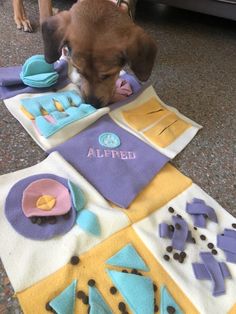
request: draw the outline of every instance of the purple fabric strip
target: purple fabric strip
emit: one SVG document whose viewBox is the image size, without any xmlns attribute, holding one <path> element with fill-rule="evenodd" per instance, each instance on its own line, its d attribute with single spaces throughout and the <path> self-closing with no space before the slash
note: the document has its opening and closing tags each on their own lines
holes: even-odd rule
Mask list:
<svg viewBox="0 0 236 314">
<path fill-rule="evenodd" d="M 220 235 L 217 235 L 217 247 L 218 247 L 223 250 L 229 252 L 236 254 L 236 239 L 225 235 L 224 236 Z"/>
<path fill-rule="evenodd" d="M 159 236 L 162 238 L 170 238 L 168 239 L 172 238 L 173 234 L 173 232 L 168 229 L 169 225 L 165 223 L 161 223 L 160 225 L 159 223 Z"/>
<path fill-rule="evenodd" d="M 172 245 L 174 249 L 178 250 L 183 251 L 185 247 L 185 243 L 187 239 L 188 235 L 188 226 L 184 219 L 181 218 L 177 216 L 173 216 L 172 218 L 175 226 L 179 223 L 180 227 L 179 229 L 175 227 L 173 236 L 172 239 Z"/>
<path fill-rule="evenodd" d="M 192 266 L 194 271 L 195 277 L 199 280 L 211 280 L 211 277 L 205 265 L 200 263 L 192 263 Z M 224 278 L 232 278 L 228 268 L 226 264 L 222 262 L 223 263 L 219 263 L 220 268 Z"/>
<path fill-rule="evenodd" d="M 225 294 L 225 287 L 224 278 L 222 273 L 221 268 L 216 260 L 212 254 L 208 252 L 201 252 L 200 255 L 203 262 L 211 278 L 211 280 L 213 283 L 213 294 L 214 296 L 218 296 L 220 295 Z"/>
<path fill-rule="evenodd" d="M 226 256 L 226 260 L 229 262 L 234 263 L 236 263 L 236 254 L 229 252 L 224 252 Z"/>
<path fill-rule="evenodd" d="M 105 115 L 89 127 L 71 139 L 49 151 L 49 153 L 56 150 L 95 187 L 105 198 L 122 207 L 127 208 L 140 191 L 147 185 L 169 160 L 169 158 L 160 153 L 136 137 L 120 127 L 107 115 Z M 102 146 L 99 142 L 99 135 L 107 132 L 115 134 L 120 140 L 120 146 L 112 148 Z"/>
<path fill-rule="evenodd" d="M 159 223 L 159 236 L 162 238 L 167 238 L 172 239 L 174 232 L 169 230 L 169 225 L 165 223 L 161 223 L 160 225 Z M 192 234 L 190 230 L 188 230 L 188 234 L 186 242 L 191 242 L 192 244 Z"/>
<path fill-rule="evenodd" d="M 45 92 L 52 91 L 56 89 L 60 89 L 70 83 L 68 76 L 68 64 L 66 60 L 61 60 L 55 63 L 55 70 L 59 73 L 59 78 L 56 84 L 48 88 L 34 88 L 24 85 L 20 77 L 20 73 L 23 66 L 19 66 L 4 68 L 0 68 L 0 99 L 5 99 L 16 96 L 16 95 L 24 93 L 40 93 Z"/>
<path fill-rule="evenodd" d="M 235 239 L 236 241 L 236 230 L 230 229 L 224 229 L 224 235 Z"/>
<path fill-rule="evenodd" d="M 224 229 L 224 236 L 222 235 L 217 235 L 217 247 L 223 250 L 226 256 L 226 260 L 229 262 L 234 263 L 236 263 L 236 231 L 231 229 Z"/>
<path fill-rule="evenodd" d="M 200 263 L 192 263 L 193 270 L 195 275 L 196 279 L 201 280 L 206 280 L 204 279 L 211 280 L 211 278 L 204 264 Z"/>
<path fill-rule="evenodd" d="M 197 198 L 194 198 L 191 203 L 187 203 L 186 209 L 187 213 L 188 213 L 193 216 L 194 224 L 196 226 L 201 228 L 205 228 L 206 226 L 206 219 L 208 218 L 212 221 L 216 223 L 218 222 L 218 221 L 217 217 L 213 208 L 205 204 L 206 203 L 202 200 Z"/>
</svg>

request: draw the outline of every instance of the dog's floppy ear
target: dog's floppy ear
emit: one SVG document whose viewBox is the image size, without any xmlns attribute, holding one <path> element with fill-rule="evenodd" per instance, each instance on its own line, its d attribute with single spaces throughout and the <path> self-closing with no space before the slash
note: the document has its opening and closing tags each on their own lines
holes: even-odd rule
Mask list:
<svg viewBox="0 0 236 314">
<path fill-rule="evenodd" d="M 149 35 L 145 33 L 143 29 L 137 26 L 134 26 L 131 31 L 131 37 L 130 35 L 128 46 L 126 50 L 126 56 L 128 64 L 139 80 L 144 81 L 148 79 L 151 74 L 152 70 L 154 64 L 157 51 L 157 46 L 155 42 Z"/>
<path fill-rule="evenodd" d="M 43 40 L 44 42 L 44 50 L 45 58 L 48 63 L 52 63 L 59 59 L 61 55 L 62 49 L 64 45 L 66 42 L 68 25 L 70 24 L 70 12 L 68 11 L 64 11 L 54 16 L 50 17 L 43 22 L 41 26 Z"/>
</svg>

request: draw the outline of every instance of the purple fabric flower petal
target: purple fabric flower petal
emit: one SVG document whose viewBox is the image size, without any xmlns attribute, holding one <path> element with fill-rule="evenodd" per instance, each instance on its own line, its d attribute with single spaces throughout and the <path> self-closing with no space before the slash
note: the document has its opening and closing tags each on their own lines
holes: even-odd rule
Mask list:
<svg viewBox="0 0 236 314">
<path fill-rule="evenodd" d="M 183 251 L 185 247 L 185 243 L 187 239 L 188 235 L 188 226 L 184 219 L 181 218 L 177 216 L 173 216 L 172 218 L 174 222 L 175 226 L 174 233 L 172 239 L 172 245 L 174 249 L 178 250 Z M 179 225 L 180 227 L 181 228 L 177 228 L 176 225 Z"/>
<path fill-rule="evenodd" d="M 192 264 L 194 273 L 196 278 L 200 280 L 202 280 L 207 279 L 212 281 L 213 285 L 213 294 L 214 296 L 218 296 L 224 294 L 225 294 L 225 286 L 224 279 L 227 278 L 231 278 L 231 276 L 227 266 L 225 263 L 218 263 L 217 261 L 212 254 L 213 253 L 206 252 L 202 252 L 201 251 L 200 256 L 203 262 L 203 264 L 198 263 L 194 263 Z"/>
<path fill-rule="evenodd" d="M 187 203 L 186 210 L 190 215 L 192 215 L 194 221 L 194 225 L 201 228 L 205 228 L 206 226 L 206 219 L 208 218 L 212 221 L 216 223 L 218 222 L 218 221 L 217 217 L 213 208 L 207 205 L 206 204 L 203 200 L 196 198 L 194 198 L 191 203 Z"/>
</svg>

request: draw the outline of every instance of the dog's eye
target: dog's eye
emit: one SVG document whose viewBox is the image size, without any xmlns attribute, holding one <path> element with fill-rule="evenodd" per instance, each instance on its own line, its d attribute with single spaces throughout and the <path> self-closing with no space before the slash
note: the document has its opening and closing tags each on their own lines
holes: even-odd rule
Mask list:
<svg viewBox="0 0 236 314">
<path fill-rule="evenodd" d="M 102 80 L 105 80 L 109 78 L 110 76 L 111 78 L 111 74 L 103 74 L 105 75 L 101 75 L 98 77 Z"/>
</svg>

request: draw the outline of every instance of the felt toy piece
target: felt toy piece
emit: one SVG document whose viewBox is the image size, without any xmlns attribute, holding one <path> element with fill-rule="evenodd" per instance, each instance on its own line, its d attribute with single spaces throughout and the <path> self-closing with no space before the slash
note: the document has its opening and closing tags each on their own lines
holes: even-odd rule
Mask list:
<svg viewBox="0 0 236 314">
<path fill-rule="evenodd" d="M 174 299 L 166 287 L 167 286 L 162 285 L 161 288 L 161 300 L 160 305 L 161 303 L 160 310 L 160 314 L 168 314 L 172 313 L 179 314 L 184 314 L 184 313 Z"/>
<path fill-rule="evenodd" d="M 51 90 L 51 87 L 45 88 L 36 88 L 25 85 L 21 79 L 20 74 L 22 70 L 22 66 L 16 66 L 14 67 L 0 68 L 0 99 L 6 99 L 18 95 L 18 94 L 31 93 L 47 92 Z M 56 84 L 52 87 L 58 89 L 59 89 L 64 87 L 70 83 L 68 76 L 68 64 L 66 60 L 61 60 L 54 63 L 54 70 L 58 73 L 59 77 Z"/>
<path fill-rule="evenodd" d="M 194 197 L 191 203 L 187 203 L 186 208 L 186 212 L 192 215 L 194 222 L 194 226 L 202 228 L 206 228 L 206 224 L 207 218 L 212 221 L 216 223 L 218 222 L 217 217 L 213 208 L 205 204 L 204 200 L 202 200 Z"/>
<path fill-rule="evenodd" d="M 75 302 L 75 295 L 77 283 L 77 280 L 75 280 L 64 290 L 55 298 L 51 301 L 50 301 L 49 305 L 55 310 L 57 314 L 74 314 Z"/>
<path fill-rule="evenodd" d="M 121 143 L 119 138 L 116 134 L 108 132 L 104 133 L 102 133 L 99 137 L 99 141 L 100 145 L 106 147 L 111 148 L 115 148 L 119 147 Z"/>
<path fill-rule="evenodd" d="M 12 187 L 7 196 L 5 203 L 5 214 L 7 219 L 12 226 L 18 233 L 27 238 L 38 240 L 45 240 L 50 239 L 58 235 L 67 233 L 73 226 L 75 222 L 76 218 L 76 212 L 74 207 L 72 203 L 72 209 L 68 213 L 67 220 L 62 216 L 57 216 L 57 222 L 54 224 L 47 223 L 39 224 L 41 225 L 32 223 L 30 219 L 26 217 L 22 210 L 22 196 L 27 187 L 36 181 L 44 179 L 56 181 L 65 187 L 65 191 L 67 188 L 67 182 L 65 179 L 55 175 L 49 174 L 41 174 L 39 175 L 34 175 L 26 178 L 19 181 Z M 57 202 L 56 206 L 62 206 L 61 201 L 65 201 L 66 203 L 66 198 L 63 197 Z M 33 199 L 37 200 L 36 199 L 33 194 Z"/>
<path fill-rule="evenodd" d="M 159 146 L 164 148 L 165 147 L 169 145 L 174 141 L 184 132 L 189 128 L 192 126 L 186 122 L 185 121 L 180 119 L 176 114 L 172 113 L 171 113 L 165 116 L 164 116 L 164 117 L 152 127 L 142 133 L 150 140 L 150 141 Z"/>
<path fill-rule="evenodd" d="M 224 229 L 224 233 L 219 235 L 217 235 L 217 247 L 223 250 L 226 256 L 227 261 L 232 263 L 236 263 L 236 230 L 228 229 Z"/>
<path fill-rule="evenodd" d="M 33 182 L 27 186 L 23 193 L 22 202 L 22 210 L 26 217 L 39 216 L 56 216 L 65 214 L 70 211 L 71 207 L 71 201 L 68 189 L 64 185 L 60 183 L 55 180 L 49 179 L 41 179 Z"/>
<path fill-rule="evenodd" d="M 132 95 L 133 91 L 131 86 L 127 80 L 120 78 L 118 78 L 116 82 L 116 88 L 115 93 L 113 97 L 111 102 L 113 103 L 116 102 L 121 101 Z"/>
<path fill-rule="evenodd" d="M 107 270 L 107 272 L 114 284 L 117 288 L 131 309 L 135 314 L 154 314 L 154 298 L 153 285 L 152 281 L 149 277 L 141 276 L 133 274 L 120 272 L 112 270 Z"/>
<path fill-rule="evenodd" d="M 212 281 L 213 285 L 213 296 L 219 296 L 226 293 L 224 279 L 227 278 L 231 278 L 231 276 L 226 264 L 222 263 L 218 263 L 217 261 L 211 253 L 207 252 L 200 252 L 200 256 L 203 262 L 203 264 L 195 263 L 192 264 L 194 273 L 196 278 L 200 280 L 207 279 Z"/>
<path fill-rule="evenodd" d="M 25 85 L 27 85 L 31 87 L 40 88 L 49 87 L 53 85 L 57 82 L 59 76 L 57 72 L 54 69 L 54 68 L 53 64 L 48 64 L 45 59 L 43 55 L 36 55 L 27 59 L 24 64 L 22 68 L 22 73 L 21 71 L 20 76 Z"/>
<path fill-rule="evenodd" d="M 129 110 L 122 111 L 122 114 L 126 122 L 132 127 L 136 130 L 139 131 L 157 122 L 159 119 L 168 114 L 168 110 L 163 107 L 158 101 L 158 100 L 153 97 L 141 105 Z"/>
<path fill-rule="evenodd" d="M 21 100 L 22 107 L 24 113 L 27 113 L 27 117 L 35 117 L 35 125 L 39 131 L 44 137 L 48 138 L 62 128 L 69 124 L 78 120 L 80 120 L 93 113 L 97 111 L 93 106 L 82 103 L 82 100 L 78 94 L 74 91 L 65 91 L 67 92 L 54 93 L 46 95 L 33 98 L 26 98 Z M 53 122 L 49 119 L 44 117 L 44 115 L 48 115 L 53 118 Z"/>
<path fill-rule="evenodd" d="M 79 226 L 82 229 L 86 232 L 87 232 L 95 236 L 100 236 L 101 234 L 101 229 L 99 221 L 96 214 L 93 213 L 93 212 L 86 209 L 83 209 L 85 210 L 80 211 L 77 217 L 76 222 Z"/>
<path fill-rule="evenodd" d="M 120 250 L 114 255 L 106 261 L 106 265 L 107 264 L 115 266 L 138 269 L 138 270 L 149 271 L 148 267 L 143 260 L 134 247 L 130 242 L 129 244 L 124 247 Z"/>
<path fill-rule="evenodd" d="M 110 314 L 114 313 L 112 311 L 105 301 L 101 294 L 96 287 L 89 287 L 89 301 L 90 309 L 89 313 L 92 314 Z"/>
<path fill-rule="evenodd" d="M 143 188 L 144 188 L 168 161 L 169 159 L 121 128 L 113 122 L 111 118 L 106 115 L 76 136 L 61 145 L 49 150 L 49 152 L 56 150 L 90 182 L 105 198 L 122 207 L 126 208 Z M 98 139 L 101 134 L 106 132 L 115 134 L 119 137 L 121 145 L 117 148 L 108 149 L 101 149 Z"/>
<path fill-rule="evenodd" d="M 82 210 L 85 206 L 86 201 L 85 198 L 84 194 L 80 188 L 72 182 L 69 180 L 68 179 L 68 184 L 71 195 L 71 196 L 73 203 L 73 204 L 77 211 L 78 211 Z"/>
<path fill-rule="evenodd" d="M 185 248 L 185 243 L 188 242 L 192 242 L 192 237 L 191 233 L 188 229 L 188 226 L 184 219 L 177 216 L 172 216 L 172 219 L 174 223 L 174 230 L 172 231 L 167 224 L 163 223 L 159 225 L 159 233 L 160 237 L 164 237 L 171 238 L 172 240 L 172 247 L 177 250 L 183 251 Z"/>
</svg>

